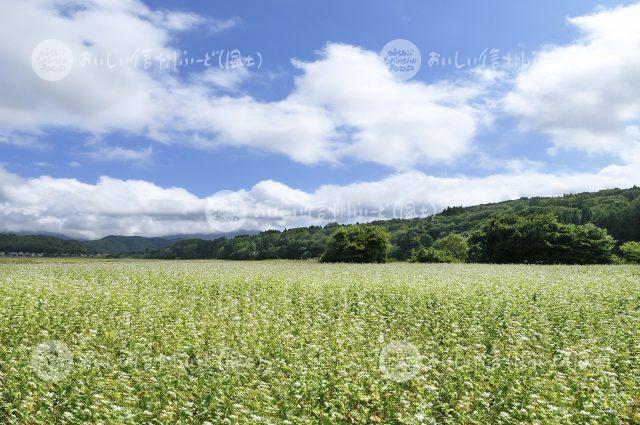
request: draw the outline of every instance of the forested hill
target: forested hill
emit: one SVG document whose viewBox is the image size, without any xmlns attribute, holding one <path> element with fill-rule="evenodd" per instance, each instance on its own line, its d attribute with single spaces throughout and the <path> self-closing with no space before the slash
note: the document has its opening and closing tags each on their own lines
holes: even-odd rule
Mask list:
<svg viewBox="0 0 640 425">
<path fill-rule="evenodd" d="M 431 246 L 436 240 L 452 233 L 467 235 L 485 223 L 491 218 L 503 214 L 531 215 L 541 213 L 554 214 L 562 223 L 579 225 L 590 223 L 607 230 L 620 244 L 632 240 L 640 240 L 640 188 L 634 187 L 630 189 L 615 189 L 596 192 L 567 195 L 560 197 L 534 197 L 470 207 L 450 207 L 441 213 L 425 218 L 405 220 L 390 220 L 373 222 L 367 225 L 383 227 L 389 232 L 391 241 L 391 258 L 408 259 L 414 249 Z M 282 258 L 288 259 L 317 258 L 324 252 L 329 237 L 340 225 L 330 224 L 323 227 L 311 227 L 286 230 L 282 232 L 273 230 L 250 236 L 237 236 L 232 239 L 221 238 L 210 241 L 195 239 L 179 241 L 169 247 L 150 254 L 154 258 L 210 258 L 233 259 L 259 259 Z"/>
<path fill-rule="evenodd" d="M 42 235 L 28 235 L 0 234 L 0 251 L 5 255 L 9 255 L 12 253 L 22 253 L 43 254 L 47 256 L 58 256 L 67 255 L 71 256 L 88 255 L 93 254 L 85 245 L 78 241 L 62 239 L 57 237 Z"/>
<path fill-rule="evenodd" d="M 21 253 L 44 254 L 48 256 L 71 256 L 104 254 L 108 255 L 136 253 L 153 251 L 167 247 L 175 241 L 162 238 L 149 238 L 138 236 L 108 236 L 99 240 L 82 241 L 67 239 L 45 235 L 25 235 L 4 233 L 0 235 L 0 252 L 4 252 L 5 256 L 14 253 Z"/>
<path fill-rule="evenodd" d="M 95 252 L 105 254 L 118 254 L 134 252 L 144 252 L 150 250 L 155 250 L 167 247 L 173 243 L 173 241 L 163 238 L 156 237 L 150 238 L 138 236 L 119 236 L 111 235 L 101 239 L 83 242 L 89 249 Z"/>
<path fill-rule="evenodd" d="M 619 243 L 631 240 L 640 240 L 640 187 L 635 187 L 628 189 L 615 189 L 567 195 L 560 197 L 540 197 L 526 198 L 463 208 L 459 207 L 450 207 L 441 213 L 416 221 L 425 223 L 429 226 L 431 235 L 436 238 L 452 232 L 462 233 L 474 229 L 483 221 L 500 213 L 513 213 L 521 215 L 536 213 L 553 213 L 561 222 L 569 224 L 582 224 L 591 223 L 606 229 Z M 390 230 L 405 225 L 400 221 L 393 221 L 379 223 Z"/>
<path fill-rule="evenodd" d="M 407 259 L 411 251 L 417 248 L 430 246 L 437 240 L 451 233 L 467 235 L 491 218 L 504 213 L 527 215 L 539 213 L 549 213 L 555 215 L 561 222 L 569 224 L 582 224 L 591 223 L 606 230 L 620 243 L 632 240 L 640 240 L 640 188 L 634 187 L 630 189 L 616 189 L 554 197 L 534 197 L 463 208 L 453 206 L 438 214 L 421 219 L 379 221 L 367 224 L 385 228 L 391 236 L 391 257 L 398 259 Z M 280 232 L 273 230 L 252 235 L 206 240 L 196 238 L 174 241 L 164 238 L 110 236 L 94 241 L 76 241 L 47 236 L 23 236 L 0 234 L 0 252 L 22 251 L 58 255 L 104 254 L 128 256 L 134 255 L 155 258 L 208 258 L 253 259 L 284 258 L 288 259 L 317 258 L 325 251 L 328 238 L 341 226 L 335 223 L 320 227 L 311 227 L 291 229 Z"/>
</svg>

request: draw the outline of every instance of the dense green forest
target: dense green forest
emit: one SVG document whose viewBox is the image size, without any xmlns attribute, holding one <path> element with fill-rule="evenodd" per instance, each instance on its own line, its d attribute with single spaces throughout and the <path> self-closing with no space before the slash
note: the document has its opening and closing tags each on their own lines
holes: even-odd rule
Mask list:
<svg viewBox="0 0 640 425">
<path fill-rule="evenodd" d="M 468 249 L 468 256 L 473 262 L 488 263 L 572 264 L 605 264 L 613 261 L 612 252 L 615 246 L 615 241 L 605 230 L 590 223 L 582 224 L 561 223 L 553 214 L 540 214 L 520 215 L 508 213 L 490 219 L 472 233 L 467 243 Z"/>
<path fill-rule="evenodd" d="M 389 257 L 398 260 L 409 260 L 415 257 L 417 251 L 432 247 L 441 248 L 443 237 L 454 234 L 469 238 L 492 219 L 499 216 L 512 215 L 523 217 L 545 214 L 554 216 L 560 224 L 578 226 L 592 224 L 607 231 L 619 245 L 631 240 L 640 240 L 640 188 L 634 187 L 630 189 L 614 189 L 591 193 L 572 194 L 559 197 L 534 197 L 470 207 L 449 207 L 441 213 L 429 217 L 416 219 L 379 221 L 365 224 L 383 229 L 389 234 L 391 244 Z M 325 252 L 330 238 L 340 226 L 334 223 L 321 227 L 316 226 L 278 231 L 272 230 L 251 236 L 237 236 L 232 239 L 221 238 L 211 241 L 194 239 L 180 241 L 167 248 L 146 254 L 147 258 L 212 258 L 245 260 L 252 259 L 301 259 L 318 258 Z M 578 238 L 583 227 L 562 230 Z M 544 258 L 542 262 L 551 262 Z M 476 261 L 483 258 L 476 256 Z"/>
<path fill-rule="evenodd" d="M 580 242 L 580 238 L 594 238 L 594 244 L 606 248 L 608 239 L 597 231 L 583 226 L 589 224 L 605 230 L 614 240 L 613 252 L 620 253 L 618 247 L 627 241 L 640 241 L 640 188 L 634 187 L 629 189 L 613 189 L 590 193 L 571 194 L 560 197 L 534 197 L 469 207 L 450 207 L 438 214 L 424 218 L 378 221 L 363 225 L 380 229 L 389 236 L 388 258 L 398 260 L 431 261 L 465 261 L 470 254 L 470 261 L 487 261 L 487 251 L 483 252 L 477 233 L 498 217 L 520 217 L 535 223 L 532 217 L 553 216 L 557 223 L 553 229 L 557 242 L 540 239 L 535 242 L 547 247 L 548 243 L 560 245 L 563 239 Z M 322 227 L 314 226 L 281 231 L 271 230 L 252 235 L 206 240 L 196 238 L 179 240 L 174 242 L 160 238 L 122 237 L 108 237 L 98 241 L 64 241 L 50 237 L 4 235 L 0 240 L 0 251 L 29 251 L 57 255 L 63 251 L 69 254 L 104 253 L 114 256 L 130 256 L 146 258 L 212 258 L 242 260 L 263 259 L 301 259 L 320 258 L 327 249 L 332 236 L 338 229 L 350 227 L 333 223 Z M 514 232 L 520 232 L 531 224 L 514 222 Z M 461 241 L 469 241 L 468 251 L 460 247 Z M 557 246 L 548 251 L 560 255 L 561 249 Z M 536 260 L 542 262 L 554 262 L 538 256 Z M 529 231 L 528 239 L 534 237 L 535 232 Z M 499 249 L 512 250 L 512 246 L 505 246 Z M 557 257 L 568 261 L 570 257 Z M 574 255 L 565 251 L 562 255 Z M 16 243 L 26 237 L 20 245 Z"/>
<path fill-rule="evenodd" d="M 80 242 L 72 240 L 68 240 L 50 236 L 37 235 L 32 236 L 28 235 L 24 236 L 20 236 L 13 234 L 0 234 L 0 252 L 20 252 L 44 254 L 48 256 L 75 255 L 89 255 L 93 253 L 87 246 Z"/>
</svg>

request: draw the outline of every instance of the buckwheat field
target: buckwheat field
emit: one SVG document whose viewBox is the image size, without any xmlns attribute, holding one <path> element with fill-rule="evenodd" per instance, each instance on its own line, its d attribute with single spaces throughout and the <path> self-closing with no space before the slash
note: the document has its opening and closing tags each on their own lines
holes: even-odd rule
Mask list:
<svg viewBox="0 0 640 425">
<path fill-rule="evenodd" d="M 636 266 L 504 266 L 392 264 L 382 265 L 329 265 L 312 262 L 122 261 L 0 262 L 0 424 L 165 423 L 231 424 L 504 423 L 640 423 L 640 268 Z"/>
</svg>

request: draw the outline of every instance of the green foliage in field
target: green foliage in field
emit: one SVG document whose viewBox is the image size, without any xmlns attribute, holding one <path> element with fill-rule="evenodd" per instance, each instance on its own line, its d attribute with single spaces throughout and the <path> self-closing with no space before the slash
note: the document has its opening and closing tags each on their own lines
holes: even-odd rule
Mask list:
<svg viewBox="0 0 640 425">
<path fill-rule="evenodd" d="M 452 233 L 437 240 L 433 247 L 444 252 L 449 254 L 454 260 L 454 262 L 463 262 L 467 260 L 469 253 L 469 245 L 465 237 L 456 233 Z"/>
<path fill-rule="evenodd" d="M 429 248 L 433 243 L 433 237 L 429 234 L 429 230 L 427 226 L 418 224 L 399 229 L 392 234 L 392 248 L 391 257 L 401 260 L 409 260 L 414 251 L 423 248 Z"/>
<path fill-rule="evenodd" d="M 247 260 L 252 259 L 260 260 L 269 259 L 302 259 L 319 258 L 326 248 L 329 237 L 334 233 L 339 225 L 333 224 L 322 227 L 299 228 L 282 231 L 269 230 L 253 236 L 237 236 L 232 239 L 220 238 L 213 240 L 191 239 L 179 241 L 168 247 L 154 252 L 145 254 L 144 257 L 149 258 L 174 259 L 179 258 L 183 259 L 206 258 Z"/>
<path fill-rule="evenodd" d="M 624 260 L 630 263 L 640 264 L 640 243 L 636 242 L 627 242 L 620 247 L 620 251 L 622 252 Z"/>
<path fill-rule="evenodd" d="M 462 424 L 561 423 L 639 423 L 640 417 L 640 269 L 636 266 L 513 266 L 389 264 L 377 265 L 320 264 L 313 262 L 60 262 L 0 264 L 0 423 L 9 424 L 149 423 L 154 424 L 327 424 L 458 423 Z"/>
<path fill-rule="evenodd" d="M 472 259 L 479 262 L 500 263 L 566 264 L 591 264 L 608 263 L 615 243 L 605 230 L 590 224 L 584 225 L 562 224 L 552 215 L 540 215 L 522 216 L 511 214 L 499 216 L 490 220 L 470 237 Z"/>
<path fill-rule="evenodd" d="M 453 263 L 460 262 L 456 258 L 452 256 L 450 252 L 434 248 L 433 246 L 428 248 L 422 248 L 415 250 L 411 258 L 411 262 L 426 263 Z"/>
<path fill-rule="evenodd" d="M 368 226 L 360 225 L 340 228 L 332 235 L 325 251 L 321 258 L 322 262 L 375 263 L 373 262 L 381 263 L 386 261 L 390 247 L 389 236 L 385 230 L 374 226 Z"/>
</svg>

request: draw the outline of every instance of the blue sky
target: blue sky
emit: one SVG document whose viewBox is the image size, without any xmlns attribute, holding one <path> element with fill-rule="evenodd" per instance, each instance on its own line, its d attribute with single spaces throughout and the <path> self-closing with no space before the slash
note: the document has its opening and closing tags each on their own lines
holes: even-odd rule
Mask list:
<svg viewBox="0 0 640 425">
<path fill-rule="evenodd" d="M 639 83 L 621 72 L 634 63 L 628 52 L 638 45 L 632 29 L 638 14 L 634 2 L 576 0 L 541 3 L 533 1 L 399 1 L 387 2 L 347 1 L 300 2 L 290 1 L 52 1 L 6 3 L 3 10 L 5 39 L 18 36 L 26 21 L 42 23 L 21 38 L 21 45 L 2 45 L 0 105 L 8 112 L 0 126 L 0 183 L 16 182 L 39 195 L 37 200 L 5 191 L 5 230 L 46 230 L 93 238 L 111 233 L 155 235 L 207 230 L 191 224 L 200 204 L 222 190 L 239 195 L 250 210 L 299 202 L 347 202 L 354 194 L 369 193 L 357 201 L 366 204 L 383 196 L 390 202 L 414 202 L 437 210 L 449 205 L 494 201 L 520 195 L 553 194 L 637 183 L 634 172 L 638 141 L 638 104 L 631 98 Z M 226 72 L 196 64 L 171 73 L 158 67 L 110 70 L 79 68 L 78 61 L 84 53 L 124 55 L 149 47 L 166 55 L 174 49 L 201 58 L 206 52 L 235 50 L 262 60 L 260 65 Z M 406 38 L 419 48 L 423 62 L 417 75 L 408 82 L 390 78 L 372 61 L 387 41 Z M 70 74 L 59 81 L 41 81 L 28 62 L 38 41 L 53 39 L 70 47 L 75 61 Z M 493 50 L 498 66 L 429 66 L 431 52 L 463 62 Z M 259 229 L 316 223 L 308 220 L 263 220 L 256 215 L 246 226 Z M 94 197 L 112 199 L 112 206 L 135 199 L 140 209 L 103 212 Z M 54 206 L 67 192 L 94 206 L 63 211 Z M 504 56 L 543 57 L 540 65 L 506 66 Z M 150 204 L 161 199 L 170 211 L 166 217 L 150 212 Z M 158 192 L 155 198 L 141 201 L 138 184 Z M 118 200 L 104 181 L 122 186 L 127 195 Z M 393 179 L 407 179 L 407 190 L 389 189 Z M 612 94 L 606 87 L 619 85 L 632 91 Z M 524 184 L 537 178 L 549 184 Z M 385 143 L 396 149 L 387 156 Z M 451 187 L 464 184 L 465 193 Z M 406 196 L 388 198 L 399 191 Z"/>
</svg>

